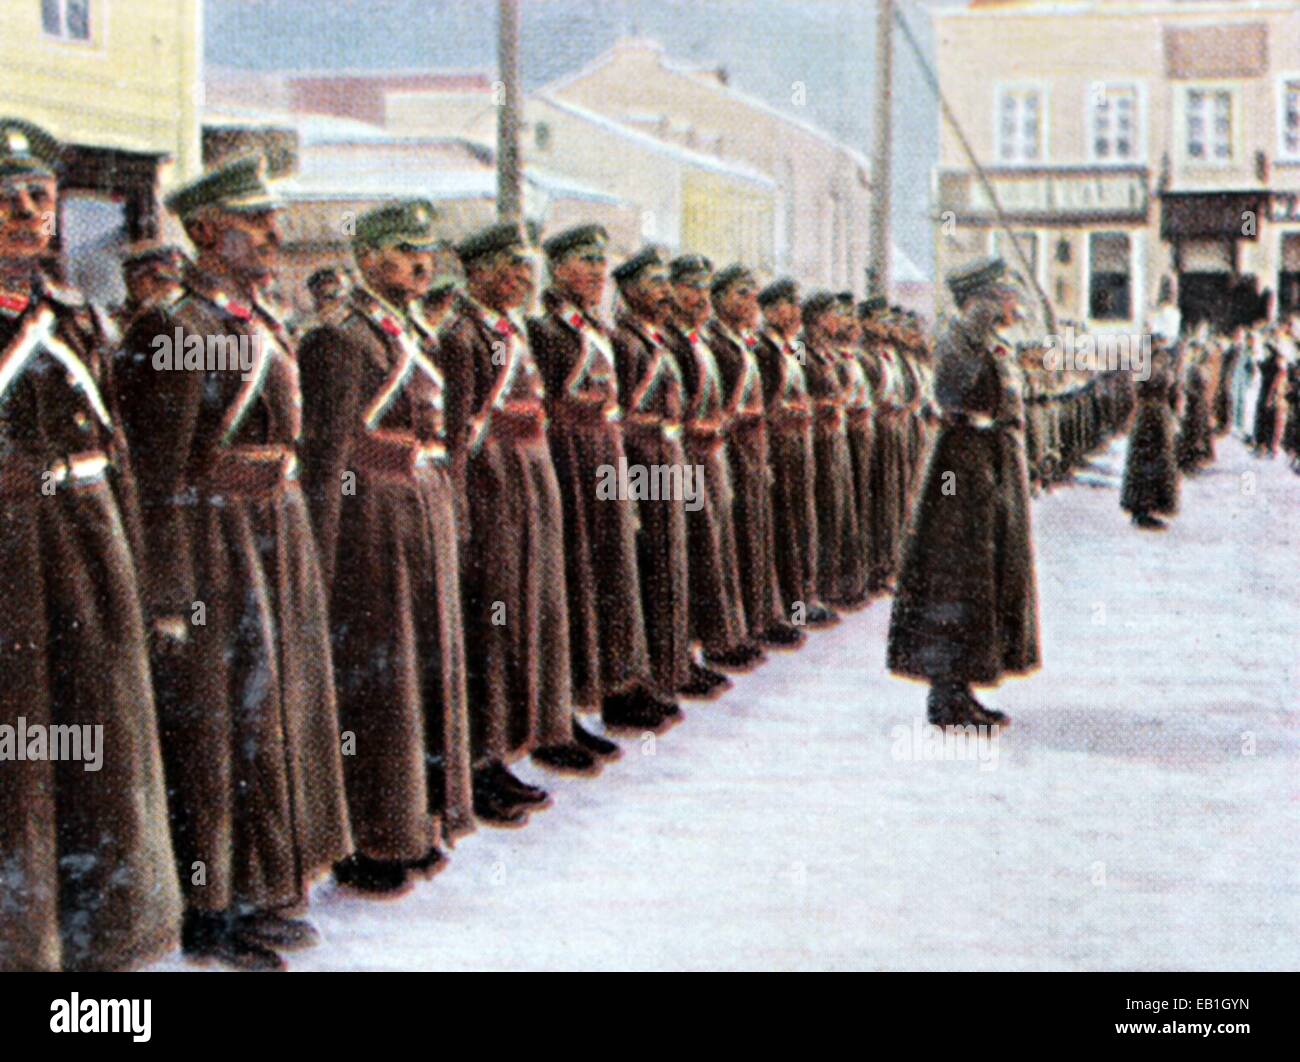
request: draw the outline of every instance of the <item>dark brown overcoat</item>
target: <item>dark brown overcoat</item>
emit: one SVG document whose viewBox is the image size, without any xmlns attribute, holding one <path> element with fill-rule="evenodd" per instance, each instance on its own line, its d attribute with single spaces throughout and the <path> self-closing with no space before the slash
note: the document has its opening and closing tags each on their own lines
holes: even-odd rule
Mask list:
<svg viewBox="0 0 1300 1062">
<path fill-rule="evenodd" d="M 935 393 L 946 422 L 939 432 L 906 541 L 889 631 L 888 667 L 897 674 L 926 679 L 985 684 L 997 682 L 1004 674 L 1025 672 L 1039 665 L 1037 598 L 1030 530 L 1028 482 L 1023 446 L 1023 406 L 1019 373 L 1005 350 L 970 334 L 964 322 L 953 321 L 938 344 Z"/>
<path fill-rule="evenodd" d="M 547 441 L 543 385 L 527 341 L 526 324 L 515 316 L 503 316 L 466 297 L 461 297 L 438 336 L 438 363 L 446 382 L 446 428 L 456 489 L 461 498 L 462 579 L 474 766 L 515 760 L 541 746 L 569 744 L 573 741 L 569 636 L 562 497 Z"/>
<path fill-rule="evenodd" d="M 1129 438 L 1120 497 L 1121 508 L 1131 513 L 1174 515 L 1178 509 L 1180 479 L 1175 452 L 1176 419 L 1174 409 L 1178 401 L 1178 390 L 1173 369 L 1164 354 L 1157 354 L 1152 360 L 1149 378 L 1136 383 L 1137 405 Z"/>
<path fill-rule="evenodd" d="M 782 600 L 791 617 L 796 606 L 802 605 L 804 612 L 819 601 L 817 582 L 818 559 L 815 456 L 813 438 L 813 410 L 804 365 L 808 355 L 805 349 L 767 330 L 760 335 L 755 354 L 762 377 L 769 443 L 769 461 L 772 473 L 772 505 L 775 561 Z"/>
<path fill-rule="evenodd" d="M 855 500 L 857 479 L 848 434 L 847 396 L 843 387 L 836 353 L 829 344 L 817 344 L 804 337 L 808 383 L 815 410 L 814 435 L 816 512 L 818 536 L 817 559 L 817 583 L 821 599 L 833 603 L 846 603 L 855 594 L 854 556 L 864 538 Z"/>
<path fill-rule="evenodd" d="M 595 317 L 581 312 L 551 289 L 542 295 L 544 314 L 528 321 L 529 340 L 545 386 L 551 451 L 564 502 L 565 547 L 574 705 L 598 709 L 605 697 L 651 679 L 636 546 L 637 503 L 602 488 L 617 482 L 618 469 L 626 460 L 611 336 Z"/>
<path fill-rule="evenodd" d="M 319 325 L 304 336 L 298 349 L 304 402 L 303 477 L 331 598 L 331 629 L 341 730 L 351 738 L 344 760 L 350 815 L 358 851 L 378 860 L 420 859 L 441 836 L 451 839 L 472 829 L 467 699 L 457 534 L 443 428 L 443 380 L 404 313 L 357 286 L 335 323 Z"/>
<path fill-rule="evenodd" d="M 139 316 L 123 341 L 119 398 L 140 490 L 148 548 L 140 566 L 148 619 L 181 618 L 187 640 L 155 658 L 155 679 L 177 859 L 187 906 L 205 912 L 294 908 L 305 903 L 309 881 L 352 850 L 343 779 L 326 599 L 308 508 L 295 473 L 301 411 L 298 373 L 286 333 L 269 311 L 229 298 L 214 279 L 190 269 L 181 300 Z M 166 336 L 185 353 L 215 349 L 208 340 L 227 342 L 251 356 L 252 371 L 199 361 L 183 369 L 154 367 L 158 337 Z"/>
<path fill-rule="evenodd" d="M 728 453 L 722 380 L 714 356 L 699 330 L 670 326 L 665 332 L 685 386 L 684 454 L 688 463 L 703 470 L 704 492 L 701 505 L 686 512 L 689 564 L 690 625 L 692 639 L 699 642 L 706 653 L 726 653 L 746 640 L 746 621 L 740 583 L 733 512 L 734 501 Z"/>
<path fill-rule="evenodd" d="M 156 959 L 174 947 L 179 934 L 180 908 L 137 577 L 123 515 L 131 497 L 129 465 L 112 405 L 102 333 L 77 292 L 37 284 L 26 305 L 0 307 L 0 670 L 0 721 L 11 742 L 0 765 L 0 971 L 122 969 Z M 81 758 L 53 758 L 53 727 L 100 727 L 76 731 Z M 80 455 L 84 475 L 62 476 L 69 455 Z M 101 472 L 87 462 L 92 453 L 109 461 Z M 45 750 L 30 743 L 33 734 L 45 735 Z M 58 347 L 57 354 L 37 338 L 47 334 Z"/>
<path fill-rule="evenodd" d="M 648 643 L 654 682 L 660 692 L 679 691 L 690 679 L 689 579 L 685 498 L 671 491 L 667 497 L 639 500 L 638 556 Z M 657 475 L 671 476 L 671 469 L 686 466 L 680 434 L 684 403 L 681 373 L 662 332 L 624 313 L 618 316 L 614 345 L 620 404 L 624 410 L 625 444 L 628 460 Z"/>
<path fill-rule="evenodd" d="M 760 370 L 754 353 L 757 336 L 738 337 L 717 318 L 712 319 L 705 336 L 718 365 L 727 399 L 725 405 L 728 424 L 728 450 L 734 494 L 734 517 L 741 588 L 750 638 L 761 639 L 770 628 L 785 619 L 775 560 L 775 544 L 772 508 L 772 474 L 768 456 L 769 444 Z"/>
</svg>

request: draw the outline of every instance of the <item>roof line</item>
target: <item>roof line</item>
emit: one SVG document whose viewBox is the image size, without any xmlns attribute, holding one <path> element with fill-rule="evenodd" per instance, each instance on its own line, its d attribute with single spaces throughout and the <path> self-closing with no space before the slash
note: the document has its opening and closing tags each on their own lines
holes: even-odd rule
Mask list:
<svg viewBox="0 0 1300 1062">
<path fill-rule="evenodd" d="M 847 153 L 871 175 L 870 162 L 860 149 L 839 139 L 823 128 L 785 112 L 764 100 L 734 87 L 700 75 L 708 70 L 707 66 L 693 66 L 670 58 L 661 42 L 646 38 L 628 38 L 614 44 L 578 70 L 549 83 L 539 91 L 554 94 L 597 72 L 612 62 L 616 54 L 630 43 L 638 43 L 657 55 L 659 66 L 668 72 L 690 79 L 693 83 L 731 98 L 737 102 L 758 109 Z"/>
<path fill-rule="evenodd" d="M 691 164 L 717 172 L 721 172 L 769 188 L 778 188 L 777 182 L 765 174 L 729 160 L 705 154 L 658 138 L 623 124 L 615 119 L 567 100 L 558 99 L 543 89 L 533 93 L 532 98 L 611 132 L 656 153 L 672 156 Z"/>
</svg>

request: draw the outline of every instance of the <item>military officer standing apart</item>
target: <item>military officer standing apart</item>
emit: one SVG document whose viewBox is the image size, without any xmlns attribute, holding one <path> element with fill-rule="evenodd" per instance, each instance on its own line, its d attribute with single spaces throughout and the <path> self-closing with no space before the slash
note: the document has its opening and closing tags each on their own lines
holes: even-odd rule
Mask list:
<svg viewBox="0 0 1300 1062">
<path fill-rule="evenodd" d="M 713 266 L 707 257 L 690 253 L 674 259 L 669 266 L 674 315 L 665 332 L 683 378 L 685 399 L 684 450 L 687 461 L 703 471 L 704 489 L 699 506 L 687 510 L 691 638 L 701 647 L 706 664 L 737 670 L 750 668 L 765 658 L 760 648 L 748 638 L 741 590 L 733 517 L 733 494 L 727 450 L 725 400 L 721 375 L 704 333 L 712 312 L 709 292 Z M 693 662 L 692 694 L 705 694 L 731 687 L 730 680 L 712 668 Z"/>
<path fill-rule="evenodd" d="M 147 613 L 156 642 L 155 675 L 177 855 L 187 906 L 183 937 L 185 953 L 257 970 L 281 967 L 276 949 L 313 943 L 315 930 L 291 916 L 305 905 L 311 878 L 351 851 L 325 597 L 308 510 L 295 473 L 302 407 L 294 352 L 282 323 L 263 305 L 261 293 L 274 278 L 280 241 L 275 202 L 263 179 L 263 161 L 252 157 L 231 163 L 178 190 L 167 200 L 197 250 L 195 265 L 184 273 L 182 299 L 138 316 L 123 343 L 120 400 L 142 498 L 147 545 L 141 564 Z M 213 357 L 217 345 L 228 355 L 224 366 Z"/>
<path fill-rule="evenodd" d="M 467 275 L 467 287 L 438 336 L 438 355 L 447 386 L 446 426 L 457 493 L 465 505 L 460 513 L 465 620 L 468 657 L 475 809 L 479 819 L 498 826 L 522 826 L 529 810 L 548 803 L 547 793 L 520 780 L 508 767 L 525 754 L 547 768 L 590 775 L 600 770 L 597 757 L 577 741 L 571 698 L 569 623 L 566 594 L 563 502 L 547 442 L 543 384 L 532 355 L 521 310 L 534 284 L 534 262 L 520 226 L 501 222 L 473 233 L 457 247 Z"/>
<path fill-rule="evenodd" d="M 180 907 L 136 574 L 123 524 L 124 482 L 130 474 L 121 437 L 104 395 L 106 360 L 98 320 L 77 291 L 53 284 L 40 273 L 58 211 L 59 145 L 40 129 L 19 120 L 0 119 L 0 409 L 0 720 L 23 744 L 21 756 L 9 749 L 0 770 L 0 971 L 104 970 L 134 967 L 159 958 L 174 947 L 179 935 Z M 50 727 L 98 729 L 97 747 L 73 746 L 74 755 L 55 755 Z M 49 739 L 45 756 L 31 754 L 40 735 Z"/>
<path fill-rule="evenodd" d="M 626 464 L 612 341 L 597 315 L 607 279 L 607 232 L 597 224 L 562 231 L 543 243 L 551 284 L 542 294 L 543 314 L 529 321 L 529 338 L 545 387 L 553 459 L 563 495 L 573 694 L 575 704 L 600 710 L 607 726 L 654 730 L 663 727 L 672 712 L 673 690 L 655 691 L 652 687 L 636 545 L 636 501 L 599 490 L 603 477 L 617 476 L 620 465 Z M 594 754 L 617 757 L 617 745 L 577 728 L 574 735 Z"/>
<path fill-rule="evenodd" d="M 749 633 L 753 640 L 790 649 L 800 644 L 806 635 L 786 620 L 776 569 L 771 485 L 772 475 L 768 460 L 768 443 L 761 374 L 755 355 L 760 312 L 756 279 L 748 269 L 736 263 L 715 275 L 710 289 L 714 312 L 706 338 L 718 363 L 727 397 L 724 407 L 729 425 L 729 452 L 735 497 L 734 512 L 741 584 Z"/>
<path fill-rule="evenodd" d="M 334 315 L 336 323 L 320 325 L 304 336 L 298 352 L 304 399 L 303 475 L 331 600 L 331 623 L 340 726 L 350 745 L 343 760 L 356 852 L 334 868 L 338 882 L 367 891 L 392 893 L 406 885 L 410 873 L 429 872 L 444 865 L 439 840 L 450 840 L 472 829 L 466 683 L 454 504 L 443 430 L 443 381 L 408 318 L 408 306 L 424 295 L 432 276 L 433 205 L 419 200 L 386 205 L 357 218 L 353 248 L 361 279 Z"/>
<path fill-rule="evenodd" d="M 822 627 L 835 621 L 836 615 L 820 602 L 817 587 L 817 524 L 813 432 L 813 408 L 804 367 L 809 353 L 798 338 L 802 321 L 798 286 L 792 278 L 782 278 L 765 287 L 757 296 L 764 320 L 755 354 L 761 371 L 770 442 L 769 457 L 772 474 L 775 557 L 781 595 L 790 622 Z"/>
<path fill-rule="evenodd" d="M 652 479 L 682 484 L 683 491 L 639 500 L 638 556 L 641 574 L 642 596 L 654 680 L 659 690 L 681 690 L 692 678 L 690 643 L 684 464 L 681 434 L 684 405 L 683 383 L 677 362 L 669 350 L 664 332 L 673 308 L 666 260 L 658 247 L 648 247 L 624 262 L 614 272 L 622 304 L 617 316 L 614 346 L 620 403 L 624 410 L 625 446 L 629 462 L 640 466 Z"/>
<path fill-rule="evenodd" d="M 981 706 L 972 693 L 972 684 L 996 684 L 1004 675 L 1025 672 L 1039 665 L 1037 601 L 1030 532 L 1027 472 L 1023 447 L 1023 406 L 1018 368 L 997 331 L 1014 323 L 1019 293 L 1004 279 L 1006 271 L 1002 259 L 983 259 L 948 276 L 947 281 L 960 314 L 944 332 L 936 351 L 935 395 L 943 418 L 905 546 L 889 633 L 888 664 L 893 673 L 930 681 L 929 719 L 936 724 L 1005 724 L 1003 713 Z"/>
</svg>

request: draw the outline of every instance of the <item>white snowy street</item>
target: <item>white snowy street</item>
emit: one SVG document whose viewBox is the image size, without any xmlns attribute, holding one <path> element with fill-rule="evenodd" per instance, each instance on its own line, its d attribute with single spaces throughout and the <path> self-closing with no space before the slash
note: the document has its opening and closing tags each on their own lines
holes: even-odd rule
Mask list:
<svg viewBox="0 0 1300 1062">
<path fill-rule="evenodd" d="M 455 848 L 447 871 L 397 900 L 376 903 L 323 884 L 315 890 L 312 916 L 326 940 L 290 960 L 300 970 L 625 969 L 1294 969 L 1300 962 L 1300 755 L 1296 692 L 1300 684 L 1300 481 L 1281 460 L 1256 461 L 1235 441 L 1218 439 L 1218 463 L 1183 485 L 1182 510 L 1167 533 L 1139 533 L 1117 506 L 1122 440 L 1078 483 L 1037 499 L 1033 506 L 1044 669 L 981 696 L 1013 717 L 1012 729 L 967 750 L 979 758 L 925 759 L 924 686 L 889 677 L 883 665 L 890 602 L 879 600 L 794 653 L 778 653 L 716 703 L 684 702 L 687 721 L 652 743 L 624 740 L 625 755 L 597 780 L 557 779 L 523 763 L 518 773 L 551 789 L 555 803 L 522 831 L 482 829 Z M 176 955 L 160 968 L 192 969 Z"/>
</svg>

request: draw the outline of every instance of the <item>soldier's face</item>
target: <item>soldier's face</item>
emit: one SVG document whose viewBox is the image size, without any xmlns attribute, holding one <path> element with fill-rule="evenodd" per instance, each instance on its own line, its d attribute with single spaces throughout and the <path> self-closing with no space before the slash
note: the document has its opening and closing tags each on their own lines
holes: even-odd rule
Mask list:
<svg viewBox="0 0 1300 1062">
<path fill-rule="evenodd" d="M 172 266 L 168 264 L 151 264 L 132 271 L 125 278 L 128 294 L 132 300 L 140 304 L 147 305 L 162 301 L 179 288 Z"/>
<path fill-rule="evenodd" d="M 607 269 L 606 255 L 601 251 L 593 250 L 570 254 L 552 265 L 552 277 L 556 285 L 583 309 L 589 309 L 598 305 L 603 295 L 606 283 Z"/>
<path fill-rule="evenodd" d="M 636 313 L 656 324 L 666 323 L 671 315 L 674 303 L 671 286 L 666 269 L 660 266 L 652 266 L 643 270 L 637 278 L 624 288 L 625 297 Z"/>
<path fill-rule="evenodd" d="M 766 307 L 764 315 L 772 327 L 783 334 L 788 335 L 798 330 L 801 324 L 801 310 L 798 303 L 787 299 L 782 299 Z"/>
<path fill-rule="evenodd" d="M 41 257 L 48 251 L 54 231 L 57 206 L 57 183 L 53 177 L 15 175 L 0 181 L 0 261 L 24 262 Z"/>
<path fill-rule="evenodd" d="M 479 271 L 477 279 L 481 287 L 483 300 L 493 309 L 499 312 L 516 309 L 525 304 L 534 286 L 534 267 L 531 257 L 522 251 L 509 251 L 498 254 L 494 260 Z"/>
<path fill-rule="evenodd" d="M 733 326 L 748 329 L 756 327 L 760 318 L 760 309 L 757 296 L 758 292 L 757 285 L 749 281 L 742 280 L 731 285 L 718 295 L 715 300 L 715 309 L 719 316 Z"/>
<path fill-rule="evenodd" d="M 408 302 L 426 294 L 433 281 L 433 251 L 406 244 L 377 249 L 365 255 L 359 264 L 369 285 L 401 302 Z"/>
<path fill-rule="evenodd" d="M 701 323 L 707 319 L 711 310 L 707 279 L 696 282 L 681 282 L 672 285 L 672 297 L 677 311 L 686 319 L 695 324 Z"/>
<path fill-rule="evenodd" d="M 275 211 L 217 211 L 196 223 L 192 233 L 198 246 L 218 259 L 223 270 L 240 282 L 254 288 L 264 287 L 272 281 L 278 263 L 281 238 L 278 220 Z"/>
</svg>

